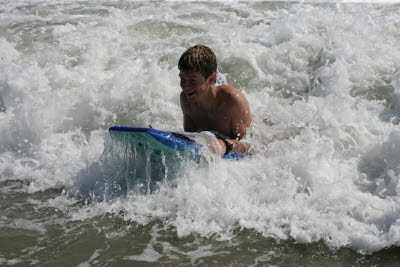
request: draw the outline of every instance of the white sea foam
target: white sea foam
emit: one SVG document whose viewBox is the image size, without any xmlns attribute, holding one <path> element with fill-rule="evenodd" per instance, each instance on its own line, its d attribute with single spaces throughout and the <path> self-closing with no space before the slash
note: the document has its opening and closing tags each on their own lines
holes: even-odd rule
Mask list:
<svg viewBox="0 0 400 267">
<path fill-rule="evenodd" d="M 36 231 L 40 233 L 41 234 L 45 234 L 47 230 L 46 229 L 42 223 L 37 223 L 30 221 L 21 219 L 13 222 L 9 227 L 13 228 L 29 230 Z"/>
<path fill-rule="evenodd" d="M 140 255 L 136 255 L 126 256 L 123 258 L 126 260 L 136 261 L 153 262 L 157 262 L 157 261 L 162 255 L 155 250 L 153 246 L 155 242 L 159 236 L 157 226 L 153 226 L 151 233 L 152 237 L 146 247 Z"/>
<path fill-rule="evenodd" d="M 125 219 L 145 224 L 156 219 L 165 219 L 167 224 L 173 226 L 180 237 L 196 233 L 206 236 L 216 235 L 223 239 L 232 238 L 234 229 L 240 227 L 255 230 L 264 235 L 306 243 L 322 240 L 333 247 L 346 246 L 367 253 L 400 244 L 400 162 L 399 93 L 400 87 L 399 6 L 344 5 L 341 0 L 332 4 L 289 4 L 278 7 L 266 2 L 193 2 L 186 6 L 174 1 L 160 2 L 112 2 L 112 7 L 99 0 L 83 7 L 77 3 L 50 0 L 41 2 L 23 1 L 1 1 L 0 26 L 0 180 L 28 180 L 30 185 L 24 189 L 31 193 L 52 188 L 70 188 L 80 175 L 99 162 L 108 135 L 107 128 L 112 125 L 149 126 L 164 130 L 182 131 L 182 119 L 179 103 L 179 83 L 176 63 L 181 53 L 190 45 L 203 43 L 213 47 L 219 59 L 219 80 L 240 88 L 248 98 L 256 122 L 253 126 L 254 137 L 245 138 L 252 144 L 253 156 L 237 162 L 214 159 L 207 165 L 185 164 L 174 181 L 161 182 L 157 190 L 147 194 L 128 194 L 71 210 L 66 195 L 48 201 L 48 205 L 55 206 L 70 213 L 72 220 L 83 220 L 108 212 L 118 214 L 121 210 Z M 148 261 L 157 260 L 159 256 L 151 247 L 139 257 Z M 39 232 L 45 231 L 41 226 L 24 224 Z M 273 124 L 270 128 L 263 123 L 266 119 Z"/>
<path fill-rule="evenodd" d="M 91 266 L 91 263 L 96 264 L 100 263 L 95 259 L 99 257 L 100 253 L 103 250 L 99 249 L 96 249 L 93 253 L 88 261 L 80 263 L 79 265 L 78 263 L 78 267 L 87 267 Z"/>
</svg>

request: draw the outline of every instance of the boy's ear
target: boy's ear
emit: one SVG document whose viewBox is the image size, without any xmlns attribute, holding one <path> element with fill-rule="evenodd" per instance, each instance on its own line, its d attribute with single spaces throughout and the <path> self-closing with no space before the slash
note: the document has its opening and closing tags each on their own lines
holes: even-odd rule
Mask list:
<svg viewBox="0 0 400 267">
<path fill-rule="evenodd" d="M 210 82 L 211 82 L 215 84 L 216 82 L 216 73 L 214 72 L 209 76 Z"/>
</svg>

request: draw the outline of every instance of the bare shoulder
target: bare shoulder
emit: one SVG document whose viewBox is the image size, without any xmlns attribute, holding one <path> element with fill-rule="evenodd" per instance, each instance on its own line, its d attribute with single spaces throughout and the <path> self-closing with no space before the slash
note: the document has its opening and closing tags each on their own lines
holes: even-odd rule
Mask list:
<svg viewBox="0 0 400 267">
<path fill-rule="evenodd" d="M 246 136 L 246 129 L 250 126 L 252 118 L 250 110 L 249 104 L 246 97 L 237 89 L 231 86 L 224 85 L 218 88 L 221 95 L 221 101 L 226 104 L 221 105 L 228 111 L 230 120 L 231 136 L 235 138 L 241 139 L 242 137 Z"/>
<path fill-rule="evenodd" d="M 219 85 L 218 88 L 218 90 L 222 93 L 231 95 L 237 92 L 242 93 L 239 90 L 232 86 L 228 85 Z"/>
<path fill-rule="evenodd" d="M 229 106 L 233 105 L 233 107 L 241 106 L 245 106 L 248 110 L 248 102 L 244 94 L 234 87 L 233 86 L 225 85 L 220 85 L 222 86 L 218 86 L 219 92 L 222 101 L 227 103 Z"/>
</svg>

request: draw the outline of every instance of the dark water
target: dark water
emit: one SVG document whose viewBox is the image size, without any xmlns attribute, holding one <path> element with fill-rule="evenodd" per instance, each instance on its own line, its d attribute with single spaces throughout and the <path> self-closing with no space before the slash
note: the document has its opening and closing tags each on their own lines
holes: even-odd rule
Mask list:
<svg viewBox="0 0 400 267">
<path fill-rule="evenodd" d="M 360 254 L 349 248 L 332 249 L 323 242 L 314 242 L 310 244 L 299 244 L 292 240 L 280 240 L 264 237 L 252 230 L 236 228 L 234 240 L 221 241 L 217 236 L 203 237 L 195 234 L 180 239 L 173 228 L 166 226 L 164 220 L 156 220 L 144 225 L 125 220 L 122 215 L 108 213 L 88 219 L 74 220 L 67 211 L 63 211 L 48 206 L 48 202 L 62 194 L 61 190 L 52 189 L 31 194 L 22 192 L 27 185 L 20 181 L 4 181 L 0 183 L 1 188 L 13 189 L 13 194 L 2 194 L 0 205 L 3 219 L 0 230 L 0 249 L 1 263 L 6 265 L 11 264 L 18 266 L 34 265 L 49 266 L 47 265 L 68 266 L 83 264 L 98 266 L 130 266 L 134 265 L 147 266 L 203 265 L 210 266 L 233 265 L 248 266 L 252 265 L 303 266 L 397 266 L 400 261 L 400 248 L 392 247 L 367 255 Z M 78 202 L 69 206 L 68 210 L 78 210 L 85 204 Z M 133 258 L 141 254 L 143 259 Z"/>
</svg>

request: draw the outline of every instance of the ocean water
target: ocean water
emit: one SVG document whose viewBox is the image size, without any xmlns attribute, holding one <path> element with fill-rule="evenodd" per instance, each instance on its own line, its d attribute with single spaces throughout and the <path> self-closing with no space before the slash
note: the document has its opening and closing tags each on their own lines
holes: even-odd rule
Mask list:
<svg viewBox="0 0 400 267">
<path fill-rule="evenodd" d="M 399 1 L 281 1 L 157 1 L 101 0 L 73 1 L 51 0 L 0 0 L 0 265 L 83 266 L 209 265 L 338 266 L 397 265 L 400 261 L 400 6 Z M 250 135 L 243 139 L 251 145 L 252 156 L 239 161 L 228 161 L 209 156 L 205 162 L 182 161 L 179 168 L 167 168 L 170 158 L 162 158 L 163 176 L 150 185 L 135 181 L 135 174 L 120 171 L 132 165 L 122 147 L 116 147 L 109 137 L 108 128 L 114 125 L 148 127 L 164 130 L 183 131 L 177 61 L 185 49 L 196 44 L 206 44 L 214 50 L 218 58 L 218 83 L 234 85 L 248 97 L 254 120 Z M 147 173 L 145 182 L 155 174 Z M 146 167 L 139 164 L 135 169 L 142 170 Z"/>
</svg>

